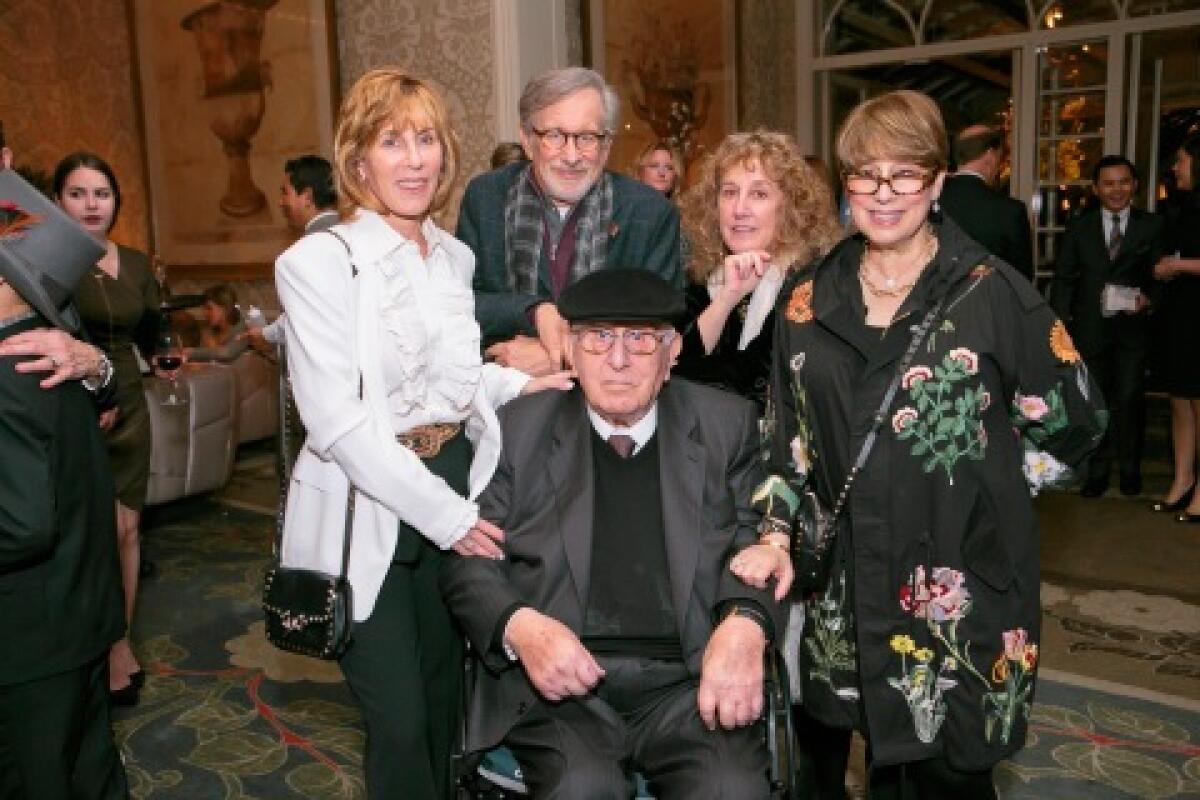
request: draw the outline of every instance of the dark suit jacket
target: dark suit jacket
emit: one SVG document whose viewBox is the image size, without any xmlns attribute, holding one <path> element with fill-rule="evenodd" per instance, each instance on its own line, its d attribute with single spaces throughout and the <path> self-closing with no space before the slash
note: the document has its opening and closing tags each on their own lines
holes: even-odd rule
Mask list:
<svg viewBox="0 0 1200 800">
<path fill-rule="evenodd" d="M 1026 207 L 1022 202 L 993 190 L 980 177 L 970 174 L 948 176 L 938 201 L 945 214 L 952 218 L 967 235 L 1013 267 L 1029 280 L 1033 281 L 1033 249 L 1031 228 Z"/>
<path fill-rule="evenodd" d="M 441 572 L 443 595 L 487 669 L 478 670 L 469 714 L 470 750 L 485 749 L 500 741 L 537 697 L 523 670 L 494 648 L 499 623 L 513 603 L 528 605 L 559 620 L 580 635 L 589 591 L 594 491 L 591 426 L 580 389 L 564 393 L 549 391 L 516 399 L 499 411 L 505 446 L 495 476 L 480 500 L 481 515 L 505 529 L 505 561 L 449 555 Z M 662 505 L 670 580 L 684 659 L 691 674 L 699 676 L 703 652 L 714 626 L 714 610 L 722 603 L 739 597 L 755 601 L 774 616 L 775 631 L 784 631 L 784 620 L 771 592 L 749 588 L 728 571 L 731 553 L 755 541 L 758 516 L 751 506 L 751 494 L 764 477 L 754 407 L 748 401 L 718 390 L 676 379 L 665 384 L 658 399 L 658 427 Z"/>
<path fill-rule="evenodd" d="M 1094 356 L 1108 346 L 1110 337 L 1119 329 L 1122 335 L 1145 335 L 1144 314 L 1134 317 L 1124 314 L 1106 318 L 1102 315 L 1101 297 L 1104 285 L 1109 283 L 1140 288 L 1148 298 L 1154 293 L 1153 267 L 1161 256 L 1164 230 L 1162 218 L 1133 207 L 1131 211 L 1117 259 L 1110 262 L 1099 208 L 1092 208 L 1070 223 L 1062 240 L 1050 291 L 1050 302 L 1053 309 L 1066 323 L 1073 339 L 1085 358 Z"/>
<path fill-rule="evenodd" d="M 102 653 L 124 633 L 122 593 L 117 561 L 113 486 L 107 453 L 102 442 L 92 398 L 76 380 L 45 391 L 38 384 L 43 375 L 16 373 L 14 365 L 25 358 L 0 357 L 0 619 L 4 620 L 4 644 L 0 648 L 0 686 L 26 682 L 79 667 Z M 0 329 L 0 338 L 47 323 L 37 318 Z"/>
<path fill-rule="evenodd" d="M 519 333 L 533 333 L 526 312 L 530 306 L 545 300 L 552 300 L 548 256 L 543 250 L 540 266 L 538 292 L 534 295 L 520 294 L 510 289 L 510 276 L 506 260 L 505 202 L 510 188 L 529 163 L 520 162 L 475 177 L 466 188 L 459 214 L 455 236 L 472 248 L 477 260 L 474 276 L 476 316 L 486 340 L 507 339 Z M 682 288 L 683 277 L 680 265 L 679 216 L 674 206 L 660 193 L 626 176 L 609 173 L 613 181 L 613 208 L 607 254 L 608 266 L 648 269 Z"/>
</svg>

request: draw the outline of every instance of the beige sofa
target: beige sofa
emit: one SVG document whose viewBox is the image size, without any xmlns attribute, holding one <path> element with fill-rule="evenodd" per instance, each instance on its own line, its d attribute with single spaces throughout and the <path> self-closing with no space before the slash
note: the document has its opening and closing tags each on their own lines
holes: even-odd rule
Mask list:
<svg viewBox="0 0 1200 800">
<path fill-rule="evenodd" d="M 176 392 L 187 402 L 176 407 L 162 403 L 171 389 L 167 381 L 151 376 L 143 380 L 151 420 L 152 448 L 146 504 L 153 505 L 220 488 L 230 479 L 237 445 L 277 435 L 279 426 L 278 369 L 273 362 L 254 352 L 247 352 L 230 364 L 204 363 L 189 364 L 181 371 Z"/>
</svg>

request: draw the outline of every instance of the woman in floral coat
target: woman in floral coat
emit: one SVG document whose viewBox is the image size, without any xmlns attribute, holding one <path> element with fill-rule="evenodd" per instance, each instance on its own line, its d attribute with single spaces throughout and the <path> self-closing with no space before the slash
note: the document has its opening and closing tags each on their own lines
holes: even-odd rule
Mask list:
<svg viewBox="0 0 1200 800">
<path fill-rule="evenodd" d="M 944 304 L 888 407 L 866 465 L 853 484 L 834 545 L 832 576 L 826 588 L 808 599 L 800 665 L 804 708 L 820 735 L 807 737 L 834 750 L 817 757 L 820 797 L 840 797 L 850 730 L 862 731 L 870 747 L 872 797 L 992 798 L 991 767 L 1023 745 L 1032 700 L 1040 637 L 1037 527 L 1031 496 L 1038 488 L 1063 479 L 1097 445 L 1105 423 L 1101 397 L 1063 327 L 1031 285 L 933 210 L 946 169 L 946 134 L 934 102 L 915 92 L 896 92 L 867 101 L 849 115 L 837 146 L 857 233 L 843 242 L 815 270 L 795 276 L 781 293 L 773 383 L 771 477 L 758 494 L 766 537 L 790 534 L 798 497 L 807 484 L 831 509 L 918 325 L 939 298 Z"/>
</svg>

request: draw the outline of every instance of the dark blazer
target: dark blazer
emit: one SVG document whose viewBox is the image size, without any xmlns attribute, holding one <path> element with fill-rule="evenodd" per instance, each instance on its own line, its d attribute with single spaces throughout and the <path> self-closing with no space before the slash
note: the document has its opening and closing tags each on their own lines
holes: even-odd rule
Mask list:
<svg viewBox="0 0 1200 800">
<path fill-rule="evenodd" d="M 494 646 L 505 612 L 515 604 L 528 605 L 563 622 L 577 634 L 581 634 L 589 591 L 594 492 L 591 426 L 580 389 L 565 392 L 545 392 L 516 399 L 498 411 L 505 445 L 494 478 L 480 499 L 481 515 L 506 530 L 504 561 L 450 555 L 442 568 L 441 585 L 448 607 L 459 620 L 486 669 L 477 670 L 469 716 L 470 750 L 485 749 L 500 741 L 536 699 L 536 693 L 519 664 L 510 663 Z M 733 552 L 755 541 L 758 516 L 751 507 L 751 494 L 763 477 L 756 412 L 748 401 L 715 389 L 675 379 L 664 385 L 658 401 L 658 428 L 663 519 L 671 585 L 684 660 L 690 673 L 699 676 L 703 652 L 713 629 L 715 608 L 736 597 L 755 601 L 772 614 L 775 631 L 784 631 L 780 608 L 769 591 L 760 591 L 742 584 L 726 567 Z"/>
<path fill-rule="evenodd" d="M 1125 335 L 1145 335 L 1144 324 L 1130 325 L 1131 320 L 1142 322 L 1142 314 L 1135 318 L 1124 314 L 1106 318 L 1102 314 L 1101 297 L 1104 285 L 1108 283 L 1139 287 L 1149 298 L 1154 291 L 1153 269 L 1162 253 L 1164 231 L 1162 218 L 1132 207 L 1117 260 L 1109 261 L 1100 208 L 1092 208 L 1070 223 L 1062 240 L 1050 291 L 1050 306 L 1066 323 L 1071 335 L 1086 360 L 1104 349 L 1117 328 Z"/>
<path fill-rule="evenodd" d="M 479 175 L 470 182 L 463 197 L 455 235 L 472 249 L 477 260 L 474 276 L 476 314 L 483 338 L 493 340 L 509 338 L 519 333 L 533 333 L 526 312 L 530 306 L 544 300 L 552 300 L 548 255 L 543 251 L 540 266 L 538 292 L 532 296 L 510 290 L 510 276 L 506 260 L 505 204 L 509 190 L 523 170 L 531 166 L 523 161 Z M 683 280 L 680 266 L 679 217 L 677 210 L 662 194 L 626 176 L 608 172 L 613 182 L 613 207 L 607 256 L 608 266 L 648 269 L 682 288 Z"/>
<path fill-rule="evenodd" d="M 97 424 L 94 401 L 76 380 L 46 390 L 39 387 L 40 373 L 16 373 L 14 365 L 25 358 L 0 357 L 0 617 L 5 623 L 5 643 L 0 649 L 0 686 L 27 682 L 82 666 L 104 652 L 124 631 L 121 585 L 117 559 L 113 488 L 108 459 Z M 0 329 L 1 338 L 48 323 L 36 318 Z"/>
<path fill-rule="evenodd" d="M 965 233 L 993 254 L 999 257 L 1028 279 L 1033 281 L 1033 248 L 1031 228 L 1027 209 L 1022 202 L 993 190 L 978 175 L 963 174 L 948 176 L 938 201 L 945 214 L 951 217 Z"/>
</svg>

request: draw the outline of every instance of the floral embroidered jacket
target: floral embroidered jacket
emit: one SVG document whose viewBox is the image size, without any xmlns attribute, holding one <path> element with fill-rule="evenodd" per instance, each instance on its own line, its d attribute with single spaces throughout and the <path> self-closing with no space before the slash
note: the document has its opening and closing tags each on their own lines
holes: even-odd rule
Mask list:
<svg viewBox="0 0 1200 800">
<path fill-rule="evenodd" d="M 809 480 L 830 509 L 916 327 L 938 296 L 945 296 L 945 306 L 906 372 L 865 467 L 854 482 L 835 547 L 829 587 L 807 600 L 800 664 L 806 710 L 831 727 L 857 727 L 868 735 L 876 764 L 887 765 L 943 755 L 959 770 L 985 770 L 1023 744 L 1034 685 L 1040 628 L 1037 528 L 1031 497 L 1039 488 L 1066 480 L 1099 441 L 1106 423 L 1101 396 L 1062 325 L 1026 279 L 984 251 L 948 220 L 936 225 L 939 251 L 886 330 L 867 327 L 857 272 L 864 244 L 860 236 L 846 239 L 815 270 L 799 273 L 781 291 L 769 416 L 771 476 L 755 496 L 767 524 L 790 529 L 799 492 Z"/>
</svg>

